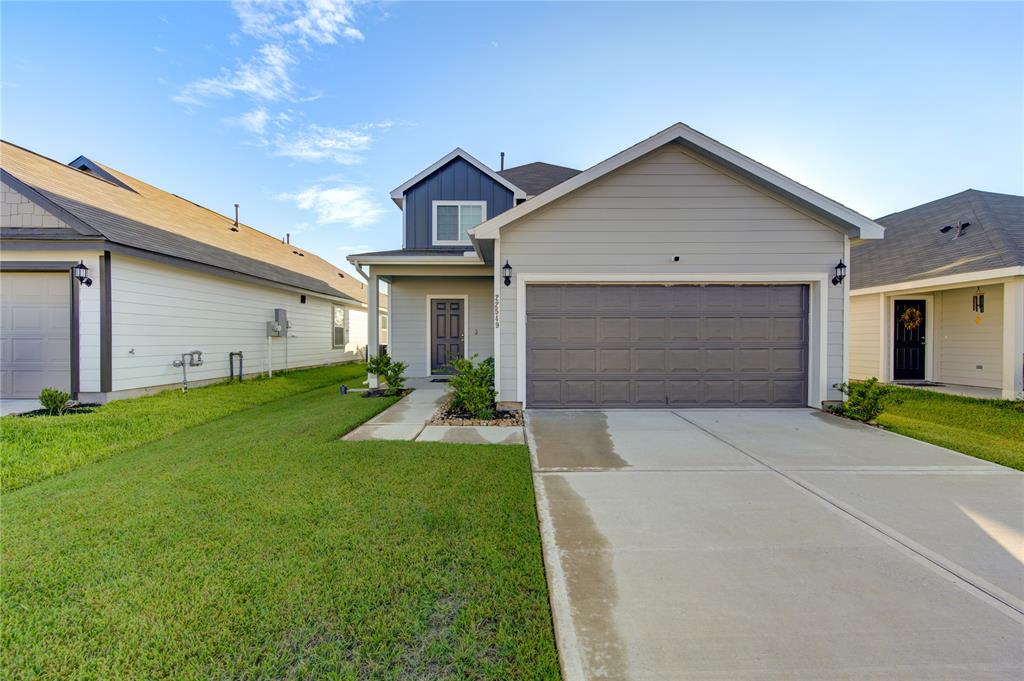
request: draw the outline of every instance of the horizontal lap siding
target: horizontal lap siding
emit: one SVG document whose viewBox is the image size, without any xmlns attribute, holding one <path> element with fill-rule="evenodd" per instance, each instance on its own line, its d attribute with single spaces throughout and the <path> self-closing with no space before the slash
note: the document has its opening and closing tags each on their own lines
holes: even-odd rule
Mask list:
<svg viewBox="0 0 1024 681">
<path fill-rule="evenodd" d="M 361 359 L 366 342 L 365 311 L 357 307 L 349 308 L 349 339 L 345 348 L 332 348 L 332 302 L 307 294 L 307 303 L 301 304 L 299 293 L 242 282 L 114 254 L 111 266 L 112 296 L 112 386 L 115 391 L 173 384 L 181 381 L 181 369 L 170 366 L 183 352 L 202 350 L 204 365 L 189 368 L 189 380 L 214 379 L 229 376 L 229 352 L 243 350 L 246 374 L 261 372 L 267 368 L 266 322 L 273 318 L 274 308 L 286 308 L 291 326 L 289 339 L 272 339 L 273 369 L 278 370 Z"/>
<path fill-rule="evenodd" d="M 605 273 L 614 274 L 693 273 L 818 272 L 831 278 L 834 266 L 844 254 L 844 234 L 798 211 L 765 192 L 747 184 L 677 146 L 667 145 L 502 230 L 500 258 L 509 260 L 515 277 L 517 273 Z M 517 304 L 514 285 L 501 291 L 501 400 L 517 400 L 516 332 Z M 828 288 L 828 386 L 843 380 L 843 287 Z M 830 389 L 828 399 L 838 399 L 838 393 Z"/>
<path fill-rule="evenodd" d="M 935 299 L 940 315 L 934 328 L 939 334 L 936 380 L 949 383 L 994 388 L 1000 388 L 1002 384 L 1003 285 L 982 286 L 985 297 L 985 312 L 979 315 L 972 310 L 972 299 L 976 291 L 975 287 L 947 290 L 937 293 Z"/>
<path fill-rule="evenodd" d="M 477 354 L 482 359 L 492 356 L 494 347 L 493 310 L 493 280 L 489 278 L 465 277 L 449 277 L 395 277 L 390 285 L 390 312 L 389 316 L 391 339 L 389 350 L 392 357 L 408 364 L 408 375 L 421 377 L 430 376 L 430 371 L 427 365 L 428 334 L 427 295 L 454 296 L 469 295 L 468 315 L 465 326 L 467 355 Z"/>
<path fill-rule="evenodd" d="M 873 295 L 851 296 L 850 303 L 849 358 L 849 371 L 851 379 L 866 379 L 872 377 L 882 378 L 880 365 L 881 347 L 881 294 Z"/>
</svg>

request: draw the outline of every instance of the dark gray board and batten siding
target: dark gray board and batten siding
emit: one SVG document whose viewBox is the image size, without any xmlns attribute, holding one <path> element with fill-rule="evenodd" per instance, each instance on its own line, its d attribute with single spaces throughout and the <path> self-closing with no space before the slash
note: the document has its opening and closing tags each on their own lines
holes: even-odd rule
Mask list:
<svg viewBox="0 0 1024 681">
<path fill-rule="evenodd" d="M 513 193 L 505 187 L 462 158 L 455 158 L 406 191 L 404 195 L 405 235 L 404 247 L 408 249 L 432 248 L 432 201 L 487 201 L 486 217 L 491 218 L 511 208 L 514 204 Z"/>
</svg>

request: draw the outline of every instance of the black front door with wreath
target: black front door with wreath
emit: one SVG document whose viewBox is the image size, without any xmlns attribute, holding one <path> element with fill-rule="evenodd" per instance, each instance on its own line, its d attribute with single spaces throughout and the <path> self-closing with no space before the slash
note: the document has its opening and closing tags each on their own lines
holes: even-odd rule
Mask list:
<svg viewBox="0 0 1024 681">
<path fill-rule="evenodd" d="M 925 300 L 896 300 L 895 307 L 893 373 L 893 380 L 925 380 Z"/>
</svg>

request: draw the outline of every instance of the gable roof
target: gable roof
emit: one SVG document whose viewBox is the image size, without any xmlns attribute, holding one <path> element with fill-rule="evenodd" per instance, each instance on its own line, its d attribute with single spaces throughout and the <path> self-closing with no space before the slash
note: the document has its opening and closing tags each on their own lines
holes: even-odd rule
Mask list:
<svg viewBox="0 0 1024 681">
<path fill-rule="evenodd" d="M 676 124 L 626 149 L 559 184 L 540 195 L 482 223 L 469 232 L 474 239 L 495 239 L 501 228 L 530 213 L 654 150 L 670 143 L 678 143 L 756 183 L 765 186 L 789 199 L 809 212 L 824 218 L 845 228 L 851 236 L 872 239 L 881 239 L 884 231 L 880 225 L 855 211 L 834 201 L 730 148 L 682 123 Z"/>
<path fill-rule="evenodd" d="M 858 289 L 942 276 L 1024 265 L 1024 197 L 969 189 L 959 193 L 877 219 L 887 230 L 883 241 L 857 242 L 851 245 L 851 289 Z M 970 223 L 961 236 L 955 237 L 960 223 Z M 947 226 L 953 227 L 945 233 L 939 230 Z"/>
<path fill-rule="evenodd" d="M 498 171 L 498 174 L 512 182 L 517 186 L 521 188 L 530 196 L 535 196 L 579 174 L 581 170 L 540 162 L 534 162 Z"/>
<path fill-rule="evenodd" d="M 390 192 L 390 197 L 400 208 L 404 204 L 404 193 L 418 183 L 456 158 L 460 157 L 494 180 L 512 192 L 515 199 L 526 199 L 526 192 L 459 147 L 457 147 L 450 152 Z"/>
<path fill-rule="evenodd" d="M 85 170 L 63 164 L 3 140 L 0 144 L 0 162 L 6 179 L 13 178 L 12 184 L 26 187 L 63 216 L 70 216 L 75 224 L 83 225 L 109 242 L 167 257 L 180 259 L 334 297 L 366 302 L 366 285 L 315 254 L 242 224 L 234 231 L 234 220 L 109 167 L 89 160 L 91 167 Z M 3 231 L 4 238 L 48 238 L 42 230 L 30 231 L 11 228 Z"/>
</svg>

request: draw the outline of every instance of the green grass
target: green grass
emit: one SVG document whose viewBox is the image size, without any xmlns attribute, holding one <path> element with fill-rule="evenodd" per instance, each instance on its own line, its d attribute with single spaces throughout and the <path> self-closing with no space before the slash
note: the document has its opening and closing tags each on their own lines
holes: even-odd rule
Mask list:
<svg viewBox="0 0 1024 681">
<path fill-rule="evenodd" d="M 185 394 L 176 389 L 145 397 L 113 401 L 90 413 L 48 417 L 7 417 L 0 419 L 0 440 L 3 444 L 0 459 L 0 489 L 12 490 L 165 437 L 173 433 L 261 404 L 316 388 L 348 382 L 352 385 L 365 379 L 365 364 L 345 364 L 281 373 L 272 379 L 256 378 L 240 383 L 223 383 L 194 389 Z"/>
<path fill-rule="evenodd" d="M 525 447 L 393 442 L 342 442 L 336 438 L 393 402 L 391 398 L 342 397 L 330 386 L 236 413 L 5 495 L 0 616 L 0 678 L 128 678 L 555 679 L 558 672 L 535 512 L 528 453 Z"/>
<path fill-rule="evenodd" d="M 910 388 L 896 388 L 892 394 L 903 402 L 889 406 L 877 420 L 880 425 L 895 432 L 971 455 L 989 461 L 1024 471 L 1024 411 L 1019 403 L 1001 400 L 984 400 Z"/>
</svg>

